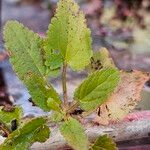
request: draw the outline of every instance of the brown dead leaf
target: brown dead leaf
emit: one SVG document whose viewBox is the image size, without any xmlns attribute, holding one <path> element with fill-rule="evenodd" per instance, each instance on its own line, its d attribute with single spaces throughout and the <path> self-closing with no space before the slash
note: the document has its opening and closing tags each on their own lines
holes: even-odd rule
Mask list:
<svg viewBox="0 0 150 150">
<path fill-rule="evenodd" d="M 112 95 L 111 95 L 107 101 L 107 102 L 100 106 L 98 110 L 97 109 L 98 115 L 94 120 L 95 123 L 106 125 L 110 123 L 108 122 L 116 122 L 124 118 L 130 111 L 134 109 L 137 104 L 141 99 L 141 92 L 143 88 L 144 84 L 150 77 L 150 75 L 147 73 L 143 73 L 139 71 L 134 71 L 130 73 L 121 71 L 120 73 L 121 77 L 121 80 L 119 85 Z"/>
</svg>

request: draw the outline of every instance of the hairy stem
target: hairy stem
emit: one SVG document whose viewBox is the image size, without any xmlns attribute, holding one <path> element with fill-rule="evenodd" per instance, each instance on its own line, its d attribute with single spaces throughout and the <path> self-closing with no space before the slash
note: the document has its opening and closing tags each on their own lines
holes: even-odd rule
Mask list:
<svg viewBox="0 0 150 150">
<path fill-rule="evenodd" d="M 66 81 L 67 83 L 66 74 L 67 64 L 65 61 L 63 65 L 62 78 L 62 83 L 63 93 L 64 107 L 67 108 L 68 107 L 68 103 L 67 92 L 67 88 Z"/>
</svg>

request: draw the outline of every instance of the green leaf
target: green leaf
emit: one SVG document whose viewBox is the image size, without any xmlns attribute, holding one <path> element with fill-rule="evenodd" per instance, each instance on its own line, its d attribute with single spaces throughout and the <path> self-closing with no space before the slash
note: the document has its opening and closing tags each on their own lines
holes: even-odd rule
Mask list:
<svg viewBox="0 0 150 150">
<path fill-rule="evenodd" d="M 47 104 L 48 97 L 49 98 L 53 98 L 56 102 L 56 103 L 60 104 L 61 102 L 58 95 L 52 87 L 52 86 L 47 84 L 46 81 L 44 81 L 42 77 L 44 76 L 46 72 L 46 68 L 44 65 L 42 50 L 41 46 L 43 41 L 41 40 L 39 36 L 26 28 L 21 24 L 16 21 L 9 21 L 5 26 L 4 33 L 4 37 L 6 44 L 5 44 L 7 48 L 11 53 L 11 55 L 10 60 L 13 65 L 14 69 L 19 77 L 23 80 L 23 81 L 27 87 L 33 99 L 34 103 L 44 110 L 44 111 L 48 111 L 51 109 Z M 53 61 L 52 67 L 55 68 L 56 64 L 55 65 Z"/>
<path fill-rule="evenodd" d="M 59 68 L 60 70 L 60 66 L 61 67 L 63 63 L 63 59 L 61 55 L 59 54 L 52 54 L 50 55 L 49 56 L 49 57 L 46 62 L 45 64 L 46 66 L 50 66 L 50 70 L 54 70 Z"/>
<path fill-rule="evenodd" d="M 19 123 L 21 118 L 22 118 L 23 114 L 21 107 L 16 107 L 11 111 L 7 112 L 9 111 L 2 110 L 4 109 L 1 107 L 0 108 L 0 122 L 4 123 L 6 125 L 10 128 L 11 128 L 11 123 L 13 120 L 17 120 L 17 123 Z"/>
<path fill-rule="evenodd" d="M 46 70 L 46 75 L 50 77 L 57 77 L 60 73 L 61 67 L 63 63 L 63 57 L 59 54 L 61 53 L 53 53 L 50 55 L 48 55 L 46 60 L 47 60 L 45 63 L 46 67 L 47 65 L 48 67 Z"/>
<path fill-rule="evenodd" d="M 99 70 L 103 68 L 107 68 L 110 67 L 115 68 L 114 62 L 113 61 L 111 57 L 110 56 L 109 51 L 105 48 L 101 48 L 99 51 L 95 52 L 91 58 L 91 62 L 89 66 L 88 65 L 87 69 L 89 72 L 93 72 L 97 70 Z"/>
<path fill-rule="evenodd" d="M 49 127 L 44 124 L 46 124 L 46 120 L 44 118 L 40 117 L 40 118 L 33 119 L 25 124 L 24 125 L 13 132 L 12 132 L 4 142 L 1 146 L 0 144 L 0 150 L 25 150 L 29 148 L 34 142 L 44 142 L 49 138 L 50 132 Z"/>
<path fill-rule="evenodd" d="M 47 106 L 53 110 L 60 112 L 61 110 L 59 103 L 58 103 L 52 98 L 48 98 L 47 102 Z"/>
<path fill-rule="evenodd" d="M 50 120 L 53 122 L 61 122 L 64 118 L 64 114 L 61 112 L 62 113 L 58 112 L 56 112 L 56 111 L 52 113 L 50 117 Z"/>
<path fill-rule="evenodd" d="M 74 99 L 80 102 L 80 106 L 85 110 L 90 111 L 88 110 L 92 110 L 99 106 L 107 100 L 107 99 L 117 86 L 120 78 L 118 69 L 112 68 L 104 68 L 104 69 L 96 71 L 92 74 L 90 74 L 88 78 L 85 80 L 83 82 L 76 90 L 74 95 Z"/>
<path fill-rule="evenodd" d="M 35 73 L 40 76 L 45 75 L 46 68 L 44 65 L 43 56 L 41 47 L 42 43 L 42 39 L 36 34 L 31 31 L 27 28 L 23 26 L 23 25 L 16 21 L 8 21 L 5 26 L 4 29 L 4 36 L 5 44 L 6 48 L 10 51 L 10 60 L 13 65 L 13 67 L 15 71 L 19 77 L 21 79 L 24 81 L 26 80 L 26 76 L 31 72 Z"/>
<path fill-rule="evenodd" d="M 88 141 L 86 136 L 84 132 L 84 130 L 80 123 L 76 120 L 72 118 L 69 118 L 68 120 L 64 122 L 62 126 L 60 127 L 60 131 L 63 136 L 71 147 L 76 150 L 88 150 Z"/>
<path fill-rule="evenodd" d="M 59 68 L 52 70 L 48 68 L 46 70 L 46 75 L 50 77 L 54 77 L 54 78 L 59 76 L 60 72 L 60 68 Z"/>
<path fill-rule="evenodd" d="M 49 111 L 53 108 L 49 106 L 48 106 L 47 101 L 50 97 L 51 98 L 53 99 L 53 102 L 57 103 L 59 106 L 61 103 L 61 101 L 57 93 L 51 85 L 47 83 L 44 79 L 40 77 L 35 74 L 30 74 L 26 79 L 25 83 L 28 89 L 30 94 L 32 97 L 33 102 L 38 106 L 45 111 Z"/>
<path fill-rule="evenodd" d="M 51 23 L 49 27 L 49 29 L 47 33 L 48 37 L 45 41 L 45 47 L 44 47 L 46 54 L 46 61 L 49 62 L 49 57 L 55 50 L 59 50 L 65 61 L 69 64 L 72 69 L 77 70 L 81 70 L 90 63 L 90 59 L 92 55 L 91 39 L 90 35 L 90 31 L 87 27 L 85 22 L 85 18 L 82 11 L 79 10 L 79 6 L 72 0 L 60 0 L 58 4 L 58 6 L 54 18 L 52 18 Z"/>
<path fill-rule="evenodd" d="M 104 135 L 102 136 L 101 136 L 98 138 L 97 139 L 93 145 L 91 149 L 92 150 L 117 150 L 116 144 L 114 143 L 112 137 L 111 139 L 108 135 Z"/>
</svg>

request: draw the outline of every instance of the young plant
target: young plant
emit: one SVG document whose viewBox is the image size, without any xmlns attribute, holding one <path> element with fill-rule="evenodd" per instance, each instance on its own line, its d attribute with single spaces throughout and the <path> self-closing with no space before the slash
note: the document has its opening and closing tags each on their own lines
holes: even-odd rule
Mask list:
<svg viewBox="0 0 150 150">
<path fill-rule="evenodd" d="M 94 145 L 90 144 L 79 119 L 78 115 L 83 118 L 94 111 L 107 100 L 116 88 L 120 80 L 120 72 L 114 65 L 111 58 L 109 58 L 107 50 L 103 49 L 100 54 L 95 53 L 93 56 L 90 31 L 87 27 L 85 18 L 83 12 L 79 10 L 79 6 L 72 0 L 59 0 L 55 16 L 52 19 L 45 38 L 42 38 L 37 34 L 31 31 L 20 23 L 16 21 L 8 21 L 5 26 L 4 31 L 4 37 L 6 49 L 8 49 L 10 54 L 10 60 L 16 73 L 26 86 L 35 104 L 46 112 L 53 111 L 53 115 L 46 117 L 40 117 L 21 122 L 21 117 L 22 111 L 17 105 L 15 108 L 8 112 L 2 109 L 0 111 L 0 119 L 2 126 L 0 126 L 1 130 L 5 133 L 7 133 L 7 137 L 3 144 L 0 146 L 0 150 L 26 150 L 35 142 L 45 142 L 50 134 L 50 130 L 47 125 L 49 121 L 59 122 L 59 130 L 69 145 L 76 150 L 89 150 L 87 149 L 95 150 L 100 149 L 115 150 L 116 147 L 109 137 L 105 136 L 98 138 Z M 70 67 L 73 71 L 89 70 L 89 75 L 77 88 L 74 93 L 73 99 L 71 103 L 68 102 L 67 89 L 67 79 L 66 75 L 67 67 Z M 61 71 L 62 80 L 63 98 L 61 99 L 59 95 L 47 80 L 47 76 L 57 76 Z M 82 113 L 75 113 L 76 109 L 80 109 Z M 11 127 L 15 120 L 15 128 Z"/>
</svg>

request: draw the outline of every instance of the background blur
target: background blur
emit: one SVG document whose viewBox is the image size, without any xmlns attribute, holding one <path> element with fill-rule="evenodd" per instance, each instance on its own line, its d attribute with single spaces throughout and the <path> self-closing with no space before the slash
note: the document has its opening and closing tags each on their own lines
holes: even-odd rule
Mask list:
<svg viewBox="0 0 150 150">
<path fill-rule="evenodd" d="M 75 0 L 80 4 L 81 8 L 86 15 L 88 25 L 92 31 L 93 43 L 93 50 L 98 50 L 101 46 L 108 48 L 116 64 L 120 69 L 127 70 L 131 70 L 135 69 L 150 72 L 150 0 Z M 56 4 L 57 0 L 0 0 L 0 11 L 1 9 L 0 18 L 1 25 L 0 48 L 0 71 L 1 75 L 0 80 L 0 98 L 5 100 L 10 99 L 10 95 L 12 95 L 14 99 L 14 103 L 22 105 L 24 109 L 26 114 L 33 115 L 43 113 L 40 109 L 35 109 L 32 104 L 27 102 L 27 99 L 30 97 L 26 90 L 18 79 L 12 71 L 11 66 L 6 58 L 6 55 L 4 51 L 2 36 L 2 28 L 7 20 L 14 19 L 19 21 L 34 31 L 40 34 L 44 35 L 46 31 L 51 18 L 55 12 Z M 143 101 L 137 106 L 137 109 L 150 109 L 150 82 L 147 82 L 143 91 L 142 97 Z M 83 73 L 76 75 L 69 71 L 70 86 L 71 86 L 70 90 L 72 91 L 77 83 L 86 75 Z M 55 80 L 52 80 L 53 83 L 58 90 L 61 91 L 59 83 L 55 82 Z M 72 78 L 76 79 L 72 82 Z"/>
</svg>

